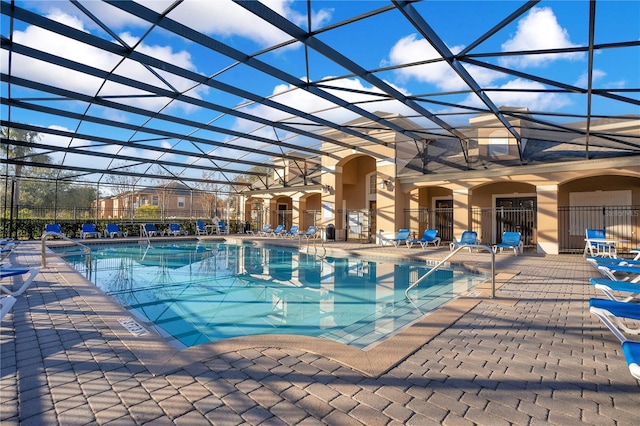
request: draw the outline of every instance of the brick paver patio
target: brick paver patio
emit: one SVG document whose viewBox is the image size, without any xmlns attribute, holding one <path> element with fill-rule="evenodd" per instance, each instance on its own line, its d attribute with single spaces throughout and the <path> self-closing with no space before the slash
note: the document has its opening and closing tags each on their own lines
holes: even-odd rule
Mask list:
<svg viewBox="0 0 640 426">
<path fill-rule="evenodd" d="M 166 424 L 189 425 L 209 424 L 232 425 L 432 425 L 513 425 L 636 425 L 640 414 L 640 385 L 629 373 L 617 339 L 587 310 L 589 297 L 600 296 L 587 282 L 596 272 L 580 255 L 542 256 L 530 253 L 517 257 L 505 252 L 496 256 L 498 272 L 505 270 L 518 272 L 498 289 L 497 299 L 483 298 L 460 318 L 385 373 L 372 378 L 329 357 L 299 349 L 265 345 L 209 355 L 168 372 L 155 374 L 135 355 L 127 341 L 108 324 L 109 318 L 122 314 L 111 302 L 98 303 L 81 278 L 67 272 L 63 260 L 51 261 L 2 322 L 0 330 L 1 371 L 0 422 L 4 425 Z M 39 265 L 39 244 L 22 243 L 12 261 L 22 265 Z M 399 249 L 327 242 L 326 248 L 391 253 Z M 460 254 L 464 262 L 486 262 L 487 256 L 478 253 Z M 429 249 L 420 253 L 434 259 L 443 258 L 446 249 Z"/>
</svg>

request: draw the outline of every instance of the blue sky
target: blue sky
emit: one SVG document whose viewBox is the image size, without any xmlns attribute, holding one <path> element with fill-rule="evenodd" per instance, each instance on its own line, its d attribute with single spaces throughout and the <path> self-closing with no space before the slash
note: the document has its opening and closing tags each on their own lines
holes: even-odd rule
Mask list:
<svg viewBox="0 0 640 426">
<path fill-rule="evenodd" d="M 119 38 L 139 51 L 191 71 L 246 90 L 329 120 L 343 123 L 356 118 L 354 114 L 256 70 L 161 29 L 154 29 L 141 41 L 150 25 L 102 1 L 81 1 L 82 5 L 106 24 Z M 433 48 L 396 9 L 318 34 L 318 39 L 366 69 L 391 67 L 436 58 Z M 163 81 L 138 64 L 127 60 L 118 65 L 118 57 L 20 22 L 15 22 L 14 41 L 163 88 L 170 86 L 196 99 L 206 100 L 271 120 L 287 122 L 293 121 L 280 111 L 159 71 Z M 589 1 L 543 1 L 470 51 L 474 54 L 511 51 L 566 48 L 588 45 Z M 87 94 L 115 97 L 115 101 L 143 108 L 273 139 L 273 128 L 182 102 L 150 97 L 124 98 L 119 96 L 145 93 L 113 82 L 102 86 L 102 80 L 24 58 L 13 57 L 13 74 Z M 229 1 L 184 1 L 169 13 L 169 17 L 247 54 L 254 54 L 291 38 Z M 453 53 L 460 52 L 524 3 L 514 1 L 424 1 L 413 5 Z M 372 100 L 377 89 L 316 52 L 306 50 L 297 42 L 258 56 L 261 61 L 279 68 L 298 79 L 325 80 L 340 90 L 331 91 L 352 102 Z M 516 92 L 491 93 L 497 106 L 525 106 L 534 111 L 582 115 L 586 113 L 585 97 L 563 93 L 542 93 L 545 84 L 465 63 L 465 68 L 482 87 L 524 90 Z M 375 75 L 406 95 L 432 94 L 431 99 L 477 107 L 483 106 L 479 99 L 470 93 L 450 94 L 467 88 L 445 63 L 432 63 L 381 72 Z M 582 88 L 586 87 L 587 53 L 566 54 L 478 58 L 489 63 Z M 621 49 L 607 49 L 594 55 L 593 88 L 637 90 L 623 96 L 640 99 L 640 46 Z M 595 44 L 640 41 L 640 1 L 597 1 L 596 5 Z M 312 1 L 312 29 L 322 29 L 366 12 L 391 5 L 385 1 Z M 13 108 L 11 120 L 91 134 L 102 133 L 125 140 L 139 140 L 157 136 L 93 125 Z M 63 1 L 17 2 L 18 5 L 112 42 L 113 38 L 70 3 Z M 268 145 L 154 119 L 150 124 L 154 127 L 229 143 L 229 148 L 215 148 L 212 153 L 263 162 L 263 156 L 234 151 L 232 145 L 264 147 Z M 308 21 L 306 1 L 271 0 L 262 2 L 306 30 Z M 592 107 L 594 114 L 640 114 L 639 106 L 594 96 Z M 90 114 L 133 124 L 143 124 L 148 118 L 94 105 L 89 108 Z M 361 103 L 365 110 L 413 114 L 407 107 L 393 102 Z M 278 129 L 278 139 L 319 148 L 319 143 Z M 56 106 L 83 113 L 88 105 L 73 101 L 55 101 Z M 139 3 L 158 12 L 164 11 L 173 2 L 153 0 Z M 424 106 L 435 113 L 456 112 L 453 108 L 426 102 Z M 45 135 L 45 142 L 54 145 L 69 145 L 68 138 Z M 468 115 L 442 116 L 454 126 L 468 122 Z M 157 143 L 162 146 L 176 146 L 186 149 L 184 141 L 166 139 Z M 9 24 L 7 17 L 2 15 L 2 35 L 8 38 Z M 13 85 L 12 98 L 32 94 Z M 135 156 L 157 155 L 132 149 L 126 150 Z M 2 69 L 7 72 L 8 54 L 3 50 Z M 7 107 L 2 105 L 2 120 L 7 118 Z M 84 161 L 68 155 L 65 162 Z M 2 84 L 3 96 L 7 96 L 7 85 Z M 177 161 L 189 162 L 198 160 L 184 158 Z M 304 59 L 309 54 L 309 68 Z M 424 120 L 420 125 L 433 126 Z"/>
</svg>

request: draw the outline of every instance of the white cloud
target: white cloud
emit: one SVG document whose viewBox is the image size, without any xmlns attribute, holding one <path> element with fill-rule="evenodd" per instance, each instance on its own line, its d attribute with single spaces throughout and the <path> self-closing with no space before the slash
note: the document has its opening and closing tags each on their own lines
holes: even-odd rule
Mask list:
<svg viewBox="0 0 640 426">
<path fill-rule="evenodd" d="M 115 73 L 136 80 L 147 82 L 166 89 L 164 84 L 143 66 L 134 61 L 126 60 L 119 64 L 121 57 L 35 26 L 29 26 L 23 31 L 14 31 L 14 41 L 65 58 L 109 72 L 115 69 Z M 13 55 L 13 74 L 25 78 L 92 96 L 97 94 L 111 96 L 139 94 L 148 96 L 148 93 L 131 87 L 107 81 L 102 88 L 103 79 L 86 75 L 48 63 L 19 55 Z M 164 61 L 195 71 L 196 67 L 193 63 L 190 53 L 186 51 L 176 51 L 170 46 L 142 44 L 137 49 L 144 53 Z M 151 97 L 144 98 L 129 98 L 120 102 L 153 110 L 157 110 L 167 104 L 168 99 Z M 64 23 L 82 31 L 86 31 L 81 21 L 74 17 L 55 10 L 48 18 Z M 193 86 L 193 82 L 163 72 L 163 77 L 174 87 L 180 90 L 186 90 Z M 121 37 L 133 46 L 138 40 L 129 33 L 122 33 Z M 6 68 L 8 63 L 6 51 L 2 51 L 2 72 L 9 72 Z M 192 96 L 199 97 L 206 89 L 203 85 L 190 92 Z"/>
<path fill-rule="evenodd" d="M 533 51 L 540 50 L 577 47 L 571 41 L 567 30 L 560 26 L 552 9 L 548 7 L 533 7 L 524 18 L 519 21 L 516 34 L 511 38 L 502 44 L 502 52 L 525 51 Z M 568 60 L 578 60 L 584 57 L 583 53 L 577 52 L 573 53 L 553 54 L 539 54 L 520 56 L 506 57 L 500 58 L 500 64 L 505 67 L 530 67 L 543 66 L 552 61 L 563 59 Z"/>
<path fill-rule="evenodd" d="M 396 73 L 404 80 L 412 79 L 422 83 L 432 84 L 441 90 L 449 91 L 463 90 L 469 88 L 453 69 L 444 61 L 437 62 L 397 69 Z M 389 54 L 389 65 L 399 65 L 422 61 L 426 61 L 440 58 L 439 54 L 426 39 L 418 39 L 416 34 L 411 34 L 399 40 L 392 48 Z M 482 86 L 500 77 L 500 73 L 481 67 L 465 65 L 466 69 L 474 80 Z M 449 49 L 454 53 L 460 52 L 465 46 L 454 46 Z"/>
<path fill-rule="evenodd" d="M 564 107 L 570 104 L 570 100 L 567 96 L 556 93 L 544 93 L 545 86 L 541 83 L 529 81 L 521 79 L 514 79 L 499 87 L 501 89 L 506 89 L 510 91 L 499 92 L 501 91 L 490 92 L 489 96 L 497 107 L 507 106 L 518 107 L 525 107 L 532 111 L 554 111 Z M 475 95 L 471 95 L 463 103 L 464 105 L 480 107 L 485 107 Z"/>
<path fill-rule="evenodd" d="M 194 29 L 207 34 L 228 37 L 245 37 L 264 47 L 270 46 L 291 39 L 291 37 L 233 2 L 221 0 L 213 1 L 187 1 L 182 3 L 171 12 L 169 17 Z M 302 27 L 306 27 L 307 16 L 300 14 L 291 8 L 294 0 L 264 0 L 263 3 L 277 13 Z M 332 10 L 327 8 L 312 12 L 312 25 L 315 29 L 329 20 L 332 15 Z"/>
<path fill-rule="evenodd" d="M 588 72 L 584 72 L 578 79 L 574 85 L 578 87 L 585 88 L 585 90 L 588 86 Z M 597 69 L 593 69 L 592 76 L 592 82 L 596 82 L 596 81 L 601 79 L 607 75 L 604 71 Z"/>
</svg>

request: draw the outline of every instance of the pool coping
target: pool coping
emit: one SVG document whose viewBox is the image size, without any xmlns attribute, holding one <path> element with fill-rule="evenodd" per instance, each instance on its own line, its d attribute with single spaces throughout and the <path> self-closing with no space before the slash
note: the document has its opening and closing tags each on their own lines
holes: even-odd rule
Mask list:
<svg viewBox="0 0 640 426">
<path fill-rule="evenodd" d="M 367 350 L 357 348 L 323 338 L 294 335 L 268 335 L 244 336 L 206 343 L 180 351 L 153 330 L 143 335 L 123 326 L 123 320 L 131 319 L 130 313 L 89 281 L 62 258 L 55 258 L 48 262 L 47 269 L 55 270 L 66 283 L 74 288 L 90 308 L 135 355 L 142 364 L 154 375 L 166 374 L 197 363 L 231 352 L 259 347 L 300 350 L 326 357 L 370 377 L 377 377 L 389 370 L 415 352 L 457 321 L 481 302 L 485 302 L 514 305 L 517 299 L 491 296 L 491 281 L 487 280 L 460 296 L 452 300 Z M 496 290 L 518 273 L 517 271 L 503 271 L 496 274 Z M 465 262 L 465 267 L 483 269 L 487 266 L 480 262 Z M 328 253 L 352 253 L 347 250 L 326 248 Z"/>
</svg>

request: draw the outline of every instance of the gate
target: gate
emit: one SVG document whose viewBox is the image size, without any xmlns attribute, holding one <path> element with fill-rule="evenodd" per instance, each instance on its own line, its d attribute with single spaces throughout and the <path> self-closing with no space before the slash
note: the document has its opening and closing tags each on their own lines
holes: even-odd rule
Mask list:
<svg viewBox="0 0 640 426">
<path fill-rule="evenodd" d="M 448 242 L 453 241 L 453 207 L 445 207 L 443 208 L 421 208 L 416 210 L 412 209 L 405 210 L 405 225 L 413 227 L 417 226 L 417 237 L 420 238 L 426 229 L 434 229 L 438 230 L 438 235 L 443 242 Z M 414 224 L 417 219 L 417 224 Z"/>
<path fill-rule="evenodd" d="M 481 244 L 491 245 L 501 242 L 501 237 L 503 232 L 520 232 L 523 243 L 525 247 L 535 246 L 537 244 L 536 235 L 536 210 L 528 208 L 512 208 L 499 207 L 495 208 L 473 208 L 472 215 L 473 231 L 477 232 L 480 240 Z"/>
</svg>

